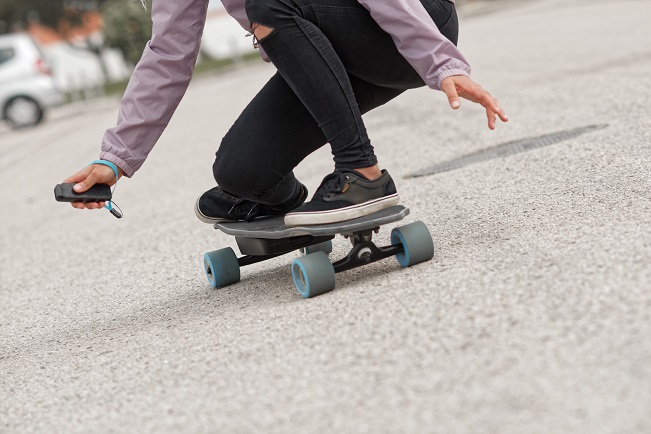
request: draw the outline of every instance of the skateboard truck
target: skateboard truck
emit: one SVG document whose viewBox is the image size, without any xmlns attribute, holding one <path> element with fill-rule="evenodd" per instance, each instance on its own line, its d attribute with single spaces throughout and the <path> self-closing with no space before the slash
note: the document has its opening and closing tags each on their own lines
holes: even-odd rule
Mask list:
<svg viewBox="0 0 651 434">
<path fill-rule="evenodd" d="M 372 240 L 373 233 L 379 233 L 379 227 L 351 234 L 343 235 L 350 240 L 353 247 L 345 257 L 337 261 L 332 264 L 334 269 L 335 273 L 345 271 L 390 257 L 404 252 L 403 246 L 399 244 L 382 247 L 377 246 Z"/>
</svg>

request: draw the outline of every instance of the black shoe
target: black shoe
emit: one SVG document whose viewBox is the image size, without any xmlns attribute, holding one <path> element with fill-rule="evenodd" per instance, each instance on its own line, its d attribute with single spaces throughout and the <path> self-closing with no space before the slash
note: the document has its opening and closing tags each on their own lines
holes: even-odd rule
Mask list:
<svg viewBox="0 0 651 434">
<path fill-rule="evenodd" d="M 370 181 L 357 172 L 351 169 L 336 169 L 333 173 L 326 176 L 317 190 L 312 200 L 285 216 L 285 224 L 289 226 L 310 225 L 334 223 L 361 217 L 398 204 L 399 198 L 393 181 L 387 170 L 382 170 L 382 176 L 375 180 Z"/>
<path fill-rule="evenodd" d="M 211 224 L 225 222 L 242 221 L 240 220 L 251 221 L 258 217 L 277 215 L 284 214 L 301 205 L 306 199 L 308 194 L 307 189 L 304 185 L 300 184 L 300 190 L 298 195 L 294 198 L 282 204 L 271 206 L 236 197 L 224 192 L 220 187 L 216 187 L 202 194 L 197 200 L 195 206 L 195 215 L 203 222 Z"/>
</svg>

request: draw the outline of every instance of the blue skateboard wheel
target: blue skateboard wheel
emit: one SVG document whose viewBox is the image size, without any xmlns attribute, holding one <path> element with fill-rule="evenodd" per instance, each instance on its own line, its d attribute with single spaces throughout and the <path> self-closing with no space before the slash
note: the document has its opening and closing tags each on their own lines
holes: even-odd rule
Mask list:
<svg viewBox="0 0 651 434">
<path fill-rule="evenodd" d="M 237 257 L 232 248 L 229 247 L 206 253 L 204 256 L 204 267 L 207 278 L 212 287 L 216 288 L 226 286 L 240 281 L 240 268 Z"/>
<path fill-rule="evenodd" d="M 422 221 L 417 221 L 407 225 L 395 228 L 391 231 L 391 241 L 393 245 L 401 244 L 404 250 L 402 253 L 396 254 L 396 258 L 402 267 L 407 267 L 432 259 L 434 254 L 434 246 L 432 237 L 426 225 Z"/>
<path fill-rule="evenodd" d="M 310 298 L 330 291 L 335 288 L 335 270 L 326 253 L 322 251 L 318 251 L 302 257 L 295 259 L 292 264 L 292 277 L 298 291 L 303 298 Z"/>
</svg>

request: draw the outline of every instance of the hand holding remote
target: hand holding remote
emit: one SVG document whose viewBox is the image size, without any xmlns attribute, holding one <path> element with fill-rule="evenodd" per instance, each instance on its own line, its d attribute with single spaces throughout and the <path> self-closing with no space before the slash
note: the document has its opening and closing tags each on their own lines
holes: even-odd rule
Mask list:
<svg viewBox="0 0 651 434">
<path fill-rule="evenodd" d="M 116 177 L 113 169 L 105 165 L 97 164 L 93 164 L 86 167 L 70 177 L 64 180 L 64 184 L 75 183 L 73 190 L 76 193 L 85 193 L 96 184 L 105 184 L 112 187 L 116 182 Z M 71 202 L 72 206 L 79 209 L 100 209 L 104 207 L 106 200 L 97 202 Z M 118 176 L 120 177 L 125 173 L 118 167 Z"/>
</svg>

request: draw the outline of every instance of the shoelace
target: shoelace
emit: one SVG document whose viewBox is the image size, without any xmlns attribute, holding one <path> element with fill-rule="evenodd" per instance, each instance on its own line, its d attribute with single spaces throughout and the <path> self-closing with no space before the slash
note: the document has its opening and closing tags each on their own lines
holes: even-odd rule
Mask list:
<svg viewBox="0 0 651 434">
<path fill-rule="evenodd" d="M 315 197 L 319 196 L 324 197 L 328 195 L 331 195 L 342 192 L 346 184 L 346 181 L 349 180 L 349 176 L 345 172 L 335 171 L 332 173 L 327 175 L 322 181 L 319 187 L 315 193 Z"/>
<path fill-rule="evenodd" d="M 254 219 L 258 215 L 257 211 L 260 204 L 258 203 L 254 203 L 243 198 L 239 198 L 232 206 L 228 213 L 238 217 L 238 211 L 246 212 L 244 219 L 246 221 L 250 221 Z M 252 206 L 248 205 L 252 203 L 254 204 Z M 246 209 L 250 206 L 250 209 Z"/>
</svg>

